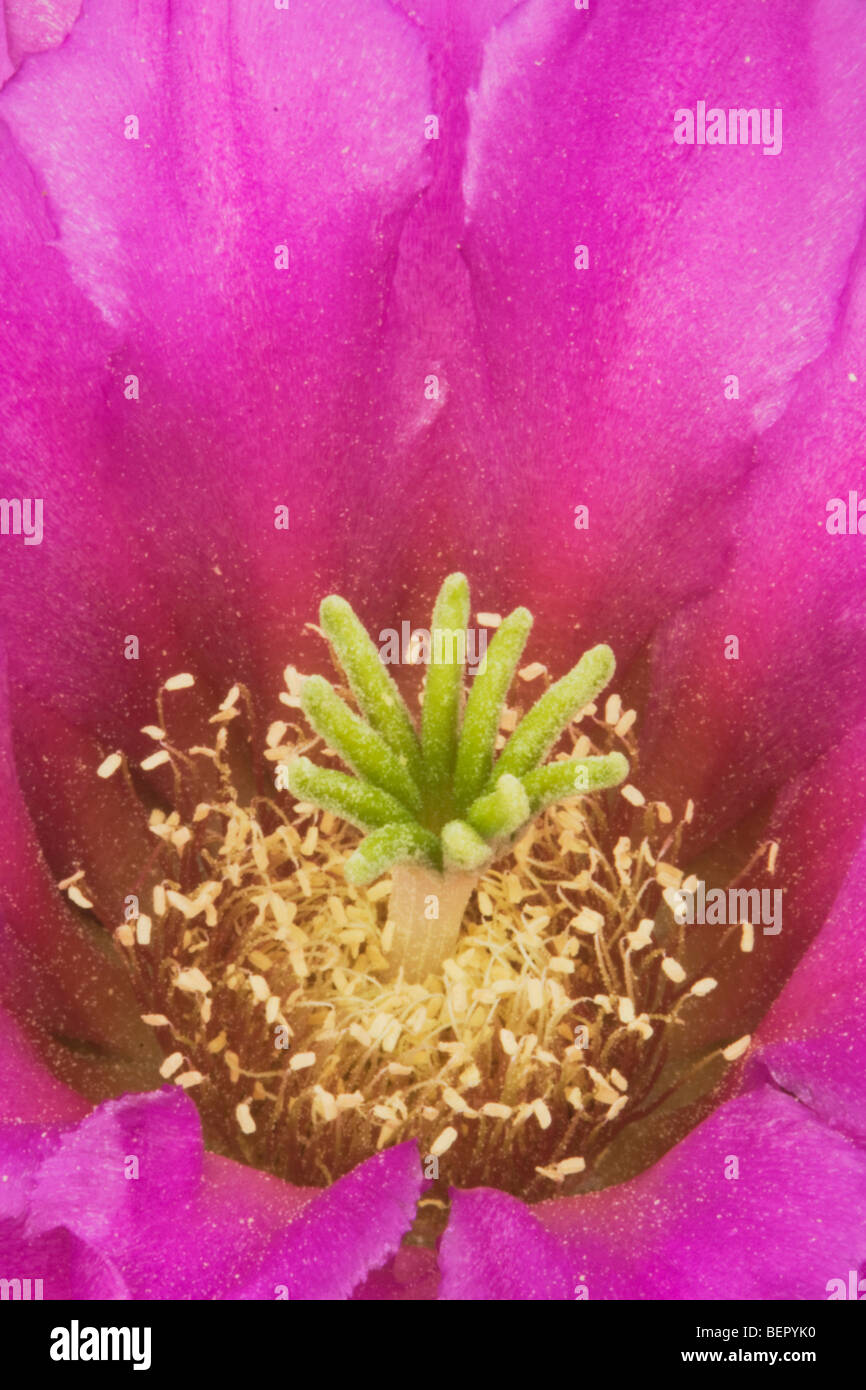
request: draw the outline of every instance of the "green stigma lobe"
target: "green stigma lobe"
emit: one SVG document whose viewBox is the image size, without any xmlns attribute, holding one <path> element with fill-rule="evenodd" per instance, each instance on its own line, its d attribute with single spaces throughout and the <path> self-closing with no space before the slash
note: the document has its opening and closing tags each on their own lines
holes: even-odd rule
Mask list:
<svg viewBox="0 0 866 1390">
<path fill-rule="evenodd" d="M 414 823 L 402 824 L 390 824 L 369 834 L 345 863 L 345 873 L 349 882 L 358 886 L 370 883 L 395 865 L 403 863 L 414 863 L 429 868 L 442 870 L 442 850 L 438 837 Z"/>
<path fill-rule="evenodd" d="M 510 774 L 502 774 L 493 792 L 475 800 L 470 807 L 466 818 L 471 826 L 486 840 L 498 840 L 508 838 L 531 817 L 530 801 L 522 781 Z"/>
<path fill-rule="evenodd" d="M 532 770 L 545 756 L 567 726 L 582 709 L 593 700 L 610 679 L 615 668 L 614 654 L 609 646 L 599 645 L 586 652 L 571 672 L 554 684 L 525 716 L 511 736 L 494 769 L 494 778 L 506 772 L 520 776 Z"/>
<path fill-rule="evenodd" d="M 455 804 L 463 812 L 485 788 L 493 765 L 495 745 L 505 700 L 532 626 L 532 616 L 526 608 L 518 608 L 501 623 L 486 653 L 486 667 L 475 677 L 467 700 L 457 757 L 454 781 Z"/>
<path fill-rule="evenodd" d="M 625 780 L 629 770 L 628 760 L 621 754 L 616 752 L 608 755 L 566 760 L 550 764 L 526 774 L 521 780 L 530 803 L 533 816 L 553 802 L 617 786 Z"/>
<path fill-rule="evenodd" d="M 453 820 L 444 825 L 441 835 L 444 868 L 457 871 L 477 871 L 492 858 L 492 847 L 465 821 Z"/>
<path fill-rule="evenodd" d="M 289 764 L 287 774 L 289 788 L 300 801 L 309 801 L 334 813 L 363 830 L 372 830 L 395 822 L 406 821 L 411 823 L 411 813 L 401 803 L 384 791 L 356 778 L 335 770 L 319 768 L 308 759 L 301 757 Z"/>
<path fill-rule="evenodd" d="M 406 767 L 382 736 L 352 712 L 327 680 L 320 676 L 312 676 L 306 680 L 301 692 L 301 706 L 311 725 L 354 771 L 398 800 L 410 811 L 419 812 L 421 808 L 421 795 Z"/>
<path fill-rule="evenodd" d="M 434 813 L 446 803 L 452 782 L 456 754 L 463 672 L 466 648 L 466 628 L 469 617 L 469 589 L 465 575 L 456 572 L 445 579 L 435 603 L 431 631 L 431 649 L 426 681 L 422 720 L 422 748 L 427 781 L 428 807 Z"/>
<path fill-rule="evenodd" d="M 405 762 L 415 781 L 421 781 L 423 766 L 417 734 L 408 711 L 395 683 L 385 669 L 377 649 L 348 603 L 337 595 L 324 599 L 319 610 L 321 627 L 332 646 L 360 708 L 372 727 L 378 731 Z"/>
</svg>

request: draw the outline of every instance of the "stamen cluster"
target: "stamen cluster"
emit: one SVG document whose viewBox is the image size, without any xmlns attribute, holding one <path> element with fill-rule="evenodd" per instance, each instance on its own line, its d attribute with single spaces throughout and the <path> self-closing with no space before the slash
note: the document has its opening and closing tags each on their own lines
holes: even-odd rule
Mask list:
<svg viewBox="0 0 866 1390">
<path fill-rule="evenodd" d="M 169 762 L 181 811 L 153 810 L 149 824 L 163 857 L 144 912 L 115 930 L 139 990 L 144 1020 L 155 1029 L 165 1055 L 161 1075 L 197 1098 L 213 1145 L 304 1185 L 329 1183 L 375 1150 L 413 1136 L 443 1186 L 489 1183 L 533 1199 L 591 1184 L 594 1165 L 619 1131 L 652 1110 L 672 1028 L 681 1029 L 716 980 L 689 979 L 681 963 L 683 931 L 660 930 L 665 893 L 690 883 L 674 865 L 691 803 L 677 825 L 665 803 L 649 801 L 630 783 L 609 803 L 590 796 L 547 807 L 500 862 L 486 865 L 469 905 L 459 943 L 439 975 L 411 983 L 389 973 L 391 878 L 367 886 L 347 881 L 344 869 L 356 846 L 357 834 L 329 809 L 262 796 L 242 805 L 231 775 L 239 751 L 248 751 L 240 687 L 233 687 L 214 716 L 214 740 L 181 751 L 168 738 L 162 694 L 156 733 L 165 761 L 141 763 L 151 775 Z M 594 704 L 582 710 L 592 735 L 568 725 L 565 750 L 550 766 L 627 754 L 635 764 L 634 717 L 613 694 L 600 713 Z M 289 667 L 284 702 L 293 713 L 269 728 L 264 757 L 278 776 L 307 751 L 327 761 L 324 743 L 290 722 L 307 688 Z M 73 902 L 92 906 L 81 871 L 64 884 Z M 519 721 L 517 706 L 502 710 L 496 736 L 503 742 Z M 741 1055 L 749 1039 L 737 1039 L 718 1052 L 721 1062 Z M 108 777 L 126 762 L 114 753 L 98 769 Z M 191 676 L 166 682 L 166 690 L 184 690 Z M 442 1188 L 425 1199 L 441 1204 Z"/>
</svg>

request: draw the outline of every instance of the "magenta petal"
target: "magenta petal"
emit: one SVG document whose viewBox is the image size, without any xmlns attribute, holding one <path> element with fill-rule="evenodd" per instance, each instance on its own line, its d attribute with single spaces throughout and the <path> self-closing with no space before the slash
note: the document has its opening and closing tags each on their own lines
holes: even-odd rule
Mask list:
<svg viewBox="0 0 866 1390">
<path fill-rule="evenodd" d="M 828 534 L 828 505 L 834 497 L 848 504 L 850 490 L 863 491 L 863 440 L 866 435 L 866 257 L 855 255 L 826 351 L 805 368 L 783 415 L 756 441 L 752 476 L 743 492 L 723 582 L 666 629 L 654 652 L 655 711 L 644 742 L 646 773 L 664 794 L 685 784 L 700 806 L 710 802 L 715 823 L 730 822 L 810 764 L 866 713 L 866 547 L 860 534 Z M 731 634 L 739 641 L 739 659 L 725 659 L 725 648 Z M 670 739 L 670 710 L 676 710 L 677 738 Z"/>
<path fill-rule="evenodd" d="M 173 1203 L 147 1220 L 130 1226 L 124 1233 L 121 1264 L 134 1297 L 146 1299 L 225 1299 L 237 1296 L 237 1290 L 261 1268 L 264 1255 L 276 1233 L 288 1229 L 308 1203 L 316 1196 L 315 1190 L 297 1188 L 277 1178 L 221 1156 L 205 1153 L 203 1157 L 203 1178 L 200 1188 L 183 1203 Z"/>
<path fill-rule="evenodd" d="M 3 0 L 3 14 L 10 55 L 16 65 L 29 53 L 39 52 L 59 45 L 69 32 L 81 8 L 82 0 Z"/>
<path fill-rule="evenodd" d="M 686 597 L 695 597 L 723 576 L 755 437 L 777 419 L 799 384 L 798 374 L 829 347 L 861 230 L 861 201 L 850 193 L 866 177 L 866 92 L 850 46 L 866 40 L 866 15 L 857 0 L 811 7 L 715 5 L 710 21 L 704 0 L 657 8 L 635 0 L 593 6 L 584 14 L 558 0 L 530 0 L 508 15 L 488 41 L 477 91 L 470 98 L 470 130 L 463 182 L 467 225 L 464 242 L 490 400 L 506 406 L 490 412 L 489 439 L 507 462 L 511 570 L 543 595 L 546 617 L 558 617 L 560 643 L 580 619 L 582 637 L 610 639 L 621 657 Z M 703 99 L 726 108 L 741 106 L 747 90 L 749 106 L 784 107 L 783 154 L 766 158 L 758 150 L 729 149 L 724 159 L 673 143 L 673 112 Z M 589 506 L 589 530 L 574 530 L 574 507 Z M 725 376 L 739 375 L 740 399 L 725 400 Z M 588 247 L 589 269 L 574 269 L 575 246 Z"/>
<path fill-rule="evenodd" d="M 35 1124 L 15 1123 L 0 1125 L 0 1219 L 22 1220 L 26 1218 L 40 1165 L 57 1147 L 62 1136 L 58 1128 Z"/>
<path fill-rule="evenodd" d="M 424 1182 L 414 1143 L 374 1156 L 327 1190 L 300 1189 L 231 1160 L 203 1154 L 199 1118 L 191 1099 L 175 1087 L 104 1103 L 73 1128 L 61 1131 L 16 1124 L 0 1130 L 0 1166 L 10 1185 L 2 1209 L 10 1222 L 26 1216 L 26 1227 L 8 1226 L 15 1238 L 37 1244 L 62 1227 L 111 1263 L 132 1298 L 345 1298 L 396 1251 L 412 1220 Z"/>
<path fill-rule="evenodd" d="M 28 1236 L 35 1239 L 60 1227 L 67 1228 L 89 1246 L 105 1255 L 123 1275 L 133 1297 L 223 1297 L 236 1271 L 262 1250 L 272 1232 L 267 1220 L 289 1214 L 270 1205 L 263 1220 L 262 1204 L 255 1201 L 260 1186 L 282 1189 L 285 1185 L 226 1160 L 208 1159 L 214 1165 L 203 1182 L 203 1154 L 198 1113 L 188 1096 L 174 1087 L 105 1103 L 57 1139 L 36 1173 L 29 1201 Z M 14 1146 L 14 1132 L 7 1141 Z"/>
<path fill-rule="evenodd" d="M 322 589 L 342 583 L 348 573 L 400 587 L 386 530 L 369 524 L 405 480 L 388 475 L 392 438 L 380 395 L 388 371 L 382 329 L 403 220 L 430 176 L 423 121 L 430 107 L 427 57 L 417 27 L 386 0 L 359 0 L 323 26 L 316 0 L 294 0 L 286 12 L 268 4 L 225 6 L 90 0 L 62 48 L 29 61 L 0 97 L 0 114 L 13 132 L 10 191 L 27 209 L 8 254 L 13 396 L 27 403 L 27 427 L 15 435 L 15 463 L 3 487 L 45 497 L 46 532 L 38 565 L 25 555 L 5 617 L 15 638 L 17 682 L 44 673 L 49 689 L 63 670 L 77 667 L 80 689 L 63 693 L 71 707 L 111 707 L 99 688 L 135 685 L 121 650 L 124 633 L 141 633 L 143 667 L 185 646 L 204 676 L 241 678 L 266 691 L 290 657 L 286 644 L 314 614 Z M 70 355 L 56 341 L 57 323 L 80 343 Z M 174 611 L 165 621 L 159 589 L 166 574 Z M 274 529 L 276 505 L 290 507 L 290 531 Z M 48 404 L 40 385 L 56 368 L 59 385 Z M 123 396 L 129 373 L 141 383 L 138 401 Z M 129 115 L 139 120 L 139 140 L 124 138 Z M 53 599 L 59 588 L 67 595 L 61 616 Z M 288 246 L 288 270 L 275 264 Z"/>
<path fill-rule="evenodd" d="M 443 1269 L 442 1297 L 463 1299 L 481 1296 L 487 1280 L 513 1298 L 573 1298 L 584 1285 L 590 1299 L 824 1299 L 829 1278 L 843 1278 L 866 1257 L 866 1155 L 858 1146 L 817 1119 L 803 1104 L 766 1085 L 721 1107 L 649 1170 L 628 1183 L 583 1196 L 544 1203 L 531 1212 L 513 1199 L 481 1191 L 455 1195 L 454 1227 L 444 1236 L 439 1258 Z M 739 1177 L 726 1177 L 737 1160 Z"/>
<path fill-rule="evenodd" d="M 123 1300 L 130 1296 L 121 1276 L 111 1260 L 67 1230 L 61 1227 L 34 1238 L 26 1236 L 22 1222 L 0 1220 L 0 1265 L 6 1277 L 31 1279 L 30 1297 L 48 1300 Z M 41 1291 L 37 1290 L 34 1280 L 41 1280 Z"/>
<path fill-rule="evenodd" d="M 52 1123 L 72 1123 L 87 1114 L 88 1106 L 79 1095 L 56 1079 L 38 1057 L 15 1021 L 0 1009 L 0 1121 L 37 1122 L 42 1126 Z"/>
<path fill-rule="evenodd" d="M 440 1244 L 440 1264 L 443 1272 L 439 1296 L 441 1300 L 565 1300 L 574 1296 L 575 1279 L 573 1261 L 562 1243 L 549 1234 L 531 1208 L 510 1195 L 493 1189 L 453 1190 L 449 1224 Z"/>
<path fill-rule="evenodd" d="M 314 1199 L 290 1229 L 276 1239 L 262 1260 L 262 1269 L 236 1296 L 245 1299 L 289 1298 L 294 1300 L 347 1299 L 370 1271 L 380 1266 L 397 1248 L 410 1227 L 424 1183 L 417 1147 L 413 1140 L 371 1157 Z"/>
<path fill-rule="evenodd" d="M 864 896 L 866 892 L 866 841 L 864 837 L 827 921 L 794 972 L 757 1033 L 753 1069 L 768 1072 L 779 1086 L 794 1094 L 829 1123 L 866 1142 L 866 1000 L 866 932 L 864 928 Z"/>
<path fill-rule="evenodd" d="M 95 1246 L 119 1248 L 128 1231 L 195 1193 L 201 1180 L 202 1152 L 199 1115 L 190 1099 L 177 1087 L 104 1103 L 64 1135 L 55 1153 L 42 1164 L 34 1190 L 28 1234 L 39 1234 L 62 1224 Z"/>
<path fill-rule="evenodd" d="M 437 1299 L 440 1279 L 440 1273 L 435 1252 L 424 1247 L 403 1245 L 381 1268 L 373 1270 L 353 1294 L 353 1301 L 432 1301 Z"/>
</svg>

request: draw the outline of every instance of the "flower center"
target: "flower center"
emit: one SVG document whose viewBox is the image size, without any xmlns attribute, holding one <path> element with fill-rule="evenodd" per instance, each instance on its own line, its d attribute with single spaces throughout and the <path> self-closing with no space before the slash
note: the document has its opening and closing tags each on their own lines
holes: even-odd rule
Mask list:
<svg viewBox="0 0 866 1390">
<path fill-rule="evenodd" d="M 198 1100 L 209 1144 L 300 1185 L 328 1184 L 374 1152 L 412 1137 L 418 1140 L 427 1176 L 438 1180 L 424 1201 L 442 1207 L 448 1185 L 493 1185 L 532 1200 L 597 1185 L 596 1166 L 617 1137 L 652 1114 L 673 1035 L 688 1029 L 717 979 L 689 976 L 683 964 L 688 927 L 674 920 L 671 895 L 695 886 L 676 865 L 692 802 L 676 818 L 666 803 L 646 800 L 635 784 L 550 806 L 530 825 L 508 856 L 487 867 L 472 886 L 460 936 L 441 969 L 411 982 L 391 968 L 395 874 L 364 887 L 347 882 L 343 867 L 358 843 L 358 832 L 330 812 L 287 795 L 286 769 L 302 753 L 334 757 L 299 721 L 300 676 L 288 667 L 285 718 L 271 725 L 259 754 L 251 746 L 247 695 L 236 684 L 210 720 L 216 735 L 184 750 L 171 743 L 161 691 L 157 724 L 145 730 L 158 746 L 133 772 L 119 752 L 104 760 L 98 775 L 173 774 L 173 810 L 153 809 L 148 820 L 159 854 L 146 906 L 114 931 L 137 988 L 144 1020 L 154 1029 L 165 1056 L 160 1074 Z M 561 759 L 625 752 L 636 768 L 635 714 L 613 694 L 601 708 L 591 703 L 566 730 Z M 735 1037 L 700 1062 L 724 1065 L 742 1055 L 750 1039 Z M 727 931 L 719 947 L 750 952 L 754 942 L 747 923 Z M 257 761 L 274 795 L 239 797 Z M 80 907 L 92 906 L 82 870 L 61 885 Z M 517 724 L 517 707 L 504 708 L 498 745 Z M 181 692 L 194 683 L 190 675 L 166 681 L 166 692 Z M 522 673 L 529 683 L 544 672 L 537 664 Z"/>
</svg>

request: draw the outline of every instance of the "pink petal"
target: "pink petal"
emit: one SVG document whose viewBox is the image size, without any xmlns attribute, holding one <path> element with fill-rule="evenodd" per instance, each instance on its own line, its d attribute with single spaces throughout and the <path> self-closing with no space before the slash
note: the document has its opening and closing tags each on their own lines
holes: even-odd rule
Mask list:
<svg viewBox="0 0 866 1390">
<path fill-rule="evenodd" d="M 826 923 L 793 973 L 756 1034 L 756 1049 L 750 1072 L 769 1074 L 780 1087 L 798 1097 L 826 1122 L 866 1142 L 866 1100 L 863 1083 L 866 1061 L 866 939 L 864 932 L 864 885 L 866 881 L 866 838 L 862 839 Z"/>
<path fill-rule="evenodd" d="M 87 1113 L 88 1105 L 75 1091 L 58 1081 L 39 1057 L 15 1020 L 4 1011 L 0 1009 L 0 1122 L 32 1122 L 44 1125 L 75 1122 Z"/>
<path fill-rule="evenodd" d="M 375 1156 L 327 1189 L 299 1189 L 247 1166 L 202 1151 L 200 1120 L 191 1099 L 177 1088 L 105 1102 L 73 1128 L 53 1137 L 24 1128 L 3 1132 L 19 1193 L 23 1192 L 29 1211 L 26 1234 L 34 1242 L 62 1226 L 110 1260 L 134 1298 L 345 1298 L 392 1254 L 411 1225 L 424 1182 L 415 1144 L 407 1144 Z M 22 1184 L 22 1161 L 39 1162 L 30 1184 Z"/>
<path fill-rule="evenodd" d="M 371 1270 L 380 1267 L 397 1248 L 413 1221 L 417 1202 L 425 1185 L 416 1144 L 411 1141 L 373 1156 L 316 1197 L 284 1236 L 277 1237 L 262 1261 L 264 1268 L 243 1287 L 238 1298 L 281 1298 L 312 1300 L 348 1298 Z"/>
<path fill-rule="evenodd" d="M 507 595 L 544 594 L 544 634 L 561 648 L 578 620 L 581 640 L 611 640 L 622 659 L 685 599 L 704 593 L 723 578 L 755 435 L 776 421 L 798 385 L 798 374 L 830 344 L 861 226 L 860 186 L 866 173 L 866 91 L 850 48 L 866 19 L 856 0 L 795 11 L 781 3 L 746 8 L 690 2 L 657 10 L 633 0 L 577 12 L 557 0 L 534 0 L 513 10 L 488 42 L 477 94 L 473 98 L 464 185 L 468 226 L 462 245 L 470 272 L 490 410 L 487 446 L 504 460 L 499 534 L 509 534 Z M 672 141 L 674 111 L 703 99 L 726 108 L 742 106 L 783 106 L 783 154 L 681 147 Z M 741 400 L 724 399 L 724 377 L 739 375 Z M 590 507 L 590 530 L 574 530 L 574 506 Z M 589 246 L 590 269 L 574 270 L 574 246 Z"/>
<path fill-rule="evenodd" d="M 0 1264 L 4 1270 L 29 1272 L 7 1277 L 30 1279 L 30 1297 L 48 1300 L 122 1300 L 130 1297 L 124 1281 L 111 1261 L 67 1230 L 59 1228 L 33 1239 L 26 1236 L 20 1223 L 0 1221 Z M 37 1292 L 36 1280 L 41 1280 L 41 1289 Z"/>
<path fill-rule="evenodd" d="M 453 1192 L 449 1224 L 440 1246 L 442 1279 L 439 1297 L 444 1300 L 498 1301 L 567 1299 L 574 1296 L 576 1279 L 573 1263 L 562 1243 L 548 1233 L 530 1207 L 503 1192 L 484 1188 Z"/>
<path fill-rule="evenodd" d="M 828 1279 L 844 1278 L 866 1258 L 866 1155 L 849 1140 L 826 1126 L 802 1104 L 770 1087 L 764 1086 L 721 1107 L 656 1164 L 631 1182 L 574 1198 L 550 1201 L 530 1210 L 514 1198 L 484 1189 L 454 1194 L 453 1219 L 441 1245 L 442 1297 L 449 1299 L 499 1298 L 680 1299 L 825 1299 Z"/>
<path fill-rule="evenodd" d="M 61 49 L 30 62 L 2 95 L 2 113 L 28 163 L 12 172 L 11 187 L 29 209 L 10 292 L 14 358 L 25 320 L 29 345 L 13 385 L 19 398 L 36 404 L 55 365 L 57 319 L 80 334 L 70 393 L 62 361 L 50 411 L 34 411 L 16 458 L 29 495 L 44 496 L 47 532 L 39 565 L 23 555 L 7 620 L 14 635 L 16 682 L 77 668 L 77 687 L 62 696 L 77 713 L 115 710 L 125 689 L 150 699 L 144 672 L 163 665 L 166 644 L 219 686 L 236 675 L 276 700 L 279 675 L 322 594 L 352 573 L 381 581 L 390 540 L 374 520 L 399 484 L 381 474 L 388 452 L 380 392 L 384 366 L 381 326 L 403 218 L 428 177 L 424 119 L 430 105 L 425 51 L 415 26 L 384 0 L 345 4 L 326 27 L 314 0 L 295 0 L 287 12 L 267 5 L 203 11 L 199 5 L 93 0 Z M 59 571 L 74 575 L 61 620 L 52 601 Z M 125 633 L 141 636 L 142 667 L 121 657 Z M 289 505 L 290 531 L 275 530 L 274 508 Z M 140 378 L 140 401 L 123 398 L 129 373 Z M 275 247 L 289 246 L 289 270 L 275 269 Z M 123 138 L 129 114 L 140 122 L 140 139 Z"/>
<path fill-rule="evenodd" d="M 69 32 L 81 8 L 82 0 L 4 0 L 5 31 L 8 36 L 10 53 L 17 65 L 28 53 L 38 52 L 59 45 Z"/>
<path fill-rule="evenodd" d="M 373 1270 L 353 1294 L 353 1301 L 431 1301 L 437 1299 L 440 1277 L 436 1253 L 423 1247 L 403 1245 L 380 1269 Z"/>
<path fill-rule="evenodd" d="M 645 741 L 646 773 L 664 795 L 687 783 L 699 806 L 705 830 L 732 822 L 838 742 L 866 710 L 866 549 L 859 534 L 834 535 L 826 531 L 830 498 L 848 499 L 852 490 L 863 500 L 862 440 L 866 434 L 866 259 L 857 251 L 843 290 L 827 295 L 834 311 L 832 337 L 818 359 L 804 368 L 783 414 L 756 442 L 753 473 L 744 492 L 724 582 L 667 628 L 654 652 L 654 715 Z M 739 640 L 739 660 L 725 659 L 725 643 L 731 634 Z M 670 738 L 670 710 L 676 710 L 677 738 Z"/>
</svg>

